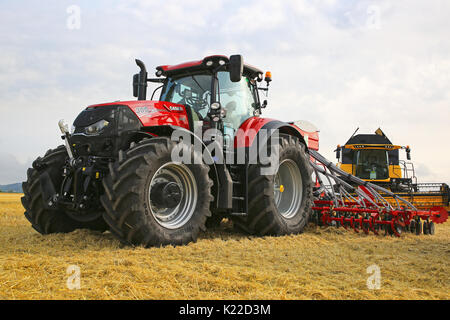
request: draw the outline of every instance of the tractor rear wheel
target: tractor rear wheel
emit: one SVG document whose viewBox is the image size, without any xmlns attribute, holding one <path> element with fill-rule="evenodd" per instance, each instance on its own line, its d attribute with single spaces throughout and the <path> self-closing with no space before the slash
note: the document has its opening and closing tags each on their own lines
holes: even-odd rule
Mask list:
<svg viewBox="0 0 450 320">
<path fill-rule="evenodd" d="M 61 233 L 67 233 L 79 229 L 89 229 L 104 232 L 107 228 L 101 216 L 91 221 L 82 222 L 74 220 L 65 210 L 50 209 L 45 205 L 44 201 L 48 201 L 48 199 L 44 199 L 41 187 L 40 175 L 47 175 L 57 190 L 61 185 L 63 181 L 62 169 L 65 163 L 67 156 L 66 150 L 63 145 L 56 148 L 48 151 L 43 158 L 38 158 L 42 168 L 39 171 L 33 168 L 29 168 L 27 172 L 27 181 L 22 184 L 24 195 L 21 199 L 23 205 L 25 209 L 25 216 L 30 222 L 35 230 L 42 234 Z"/>
<path fill-rule="evenodd" d="M 168 138 L 163 137 L 144 140 L 136 144 L 132 144 L 128 151 L 120 151 L 119 158 L 115 163 L 110 165 L 110 171 L 103 181 L 105 193 L 100 199 L 105 209 L 104 218 L 113 234 L 123 243 L 131 245 L 157 246 L 170 245 L 184 245 L 192 241 L 196 241 L 200 230 L 205 230 L 205 220 L 211 216 L 210 203 L 213 199 L 211 193 L 212 181 L 208 175 L 209 167 L 205 164 L 186 164 L 172 161 L 171 155 L 176 144 Z M 192 163 L 194 158 L 201 157 L 201 153 L 195 152 L 191 145 L 182 152 L 188 152 Z"/>
<path fill-rule="evenodd" d="M 238 228 L 253 234 L 264 235 L 281 235 L 302 233 L 312 214 L 313 190 L 312 169 L 303 143 L 296 137 L 280 133 L 279 142 L 279 167 L 274 175 L 261 175 L 261 164 L 249 165 L 249 196 L 249 211 L 247 217 L 234 219 L 234 223 L 238 224 Z"/>
</svg>

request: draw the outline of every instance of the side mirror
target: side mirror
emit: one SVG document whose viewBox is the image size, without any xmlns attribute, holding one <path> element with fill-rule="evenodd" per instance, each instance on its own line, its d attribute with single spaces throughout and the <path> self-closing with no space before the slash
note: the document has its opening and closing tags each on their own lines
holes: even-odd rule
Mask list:
<svg viewBox="0 0 450 320">
<path fill-rule="evenodd" d="M 409 147 L 406 151 L 407 160 L 411 160 L 410 150 Z"/>
<path fill-rule="evenodd" d="M 138 90 L 139 78 L 139 74 L 135 74 L 134 76 L 133 74 L 133 95 L 134 97 L 138 97 Z"/>
<path fill-rule="evenodd" d="M 244 67 L 243 59 L 242 55 L 231 55 L 230 58 L 229 66 L 230 80 L 233 82 L 237 82 L 241 81 L 242 76 L 243 72 L 243 65 Z"/>
<path fill-rule="evenodd" d="M 341 152 L 341 148 L 338 144 L 336 151 L 335 149 L 336 155 L 336 157 L 339 161 Z"/>
<path fill-rule="evenodd" d="M 266 108 L 268 103 L 267 100 L 264 100 L 262 105 L 261 108 Z"/>
</svg>

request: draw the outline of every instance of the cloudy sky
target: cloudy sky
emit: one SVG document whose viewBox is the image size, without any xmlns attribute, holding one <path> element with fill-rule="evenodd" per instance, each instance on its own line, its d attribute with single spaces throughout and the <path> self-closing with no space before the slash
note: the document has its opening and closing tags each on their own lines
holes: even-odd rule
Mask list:
<svg viewBox="0 0 450 320">
<path fill-rule="evenodd" d="M 210 54 L 242 54 L 246 62 L 272 72 L 273 79 L 268 98 L 269 104 L 263 115 L 284 120 L 307 119 L 320 128 L 321 153 L 333 160 L 335 145 L 344 143 L 358 126 L 361 133 L 371 133 L 380 126 L 395 144 L 410 145 L 420 182 L 450 182 L 449 161 L 450 149 L 450 2 L 445 0 L 335 1 L 331 0 L 255 1 L 145 1 L 141 0 L 115 1 L 0 1 L 0 185 L 24 180 L 26 169 L 34 158 L 60 143 L 57 121 L 62 118 L 72 121 L 86 105 L 103 102 L 132 99 L 131 77 L 137 70 L 133 58 L 140 57 L 151 71 L 154 66 L 199 59 Z"/>
</svg>

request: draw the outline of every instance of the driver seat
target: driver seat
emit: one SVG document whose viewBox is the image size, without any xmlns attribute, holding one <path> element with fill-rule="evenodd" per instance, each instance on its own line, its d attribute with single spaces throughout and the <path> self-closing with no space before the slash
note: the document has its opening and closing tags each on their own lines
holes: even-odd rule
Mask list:
<svg viewBox="0 0 450 320">
<path fill-rule="evenodd" d="M 199 121 L 200 121 L 200 119 L 196 111 L 194 110 L 189 106 L 185 104 L 185 108 L 189 108 L 191 110 L 192 118 L 194 122 Z"/>
</svg>

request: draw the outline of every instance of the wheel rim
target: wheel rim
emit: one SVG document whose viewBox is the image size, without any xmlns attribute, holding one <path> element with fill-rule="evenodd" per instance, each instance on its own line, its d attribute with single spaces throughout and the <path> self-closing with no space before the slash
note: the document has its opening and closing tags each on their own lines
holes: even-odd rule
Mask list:
<svg viewBox="0 0 450 320">
<path fill-rule="evenodd" d="M 303 190 L 303 182 L 301 174 L 297 164 L 292 159 L 286 159 L 281 162 L 274 179 L 274 200 L 279 213 L 285 218 L 289 219 L 295 216 L 300 208 L 302 200 Z"/>
<path fill-rule="evenodd" d="M 160 167 L 153 177 L 150 183 L 148 193 L 148 198 L 150 205 L 150 211 L 157 222 L 162 226 L 169 229 L 176 229 L 185 225 L 191 218 L 196 207 L 198 194 L 197 189 L 197 184 L 194 175 L 188 167 L 182 164 L 177 164 L 170 162 Z"/>
</svg>

